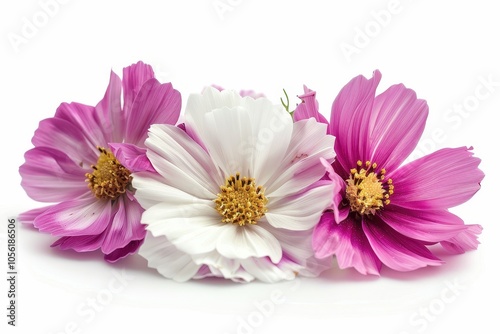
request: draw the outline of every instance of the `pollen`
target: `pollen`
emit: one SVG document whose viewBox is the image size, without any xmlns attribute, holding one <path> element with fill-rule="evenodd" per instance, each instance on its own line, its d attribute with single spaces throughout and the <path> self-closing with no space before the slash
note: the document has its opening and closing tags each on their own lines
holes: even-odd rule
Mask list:
<svg viewBox="0 0 500 334">
<path fill-rule="evenodd" d="M 382 169 L 377 172 L 377 164 L 366 161 L 364 165 L 361 161 L 357 161 L 357 167 L 351 169 L 349 177 L 346 181 L 347 185 L 346 190 L 346 197 L 349 203 L 351 211 L 363 215 L 374 215 L 378 210 L 391 203 L 389 198 L 394 192 L 394 187 L 392 179 L 385 179 L 386 170 Z"/>
<path fill-rule="evenodd" d="M 111 151 L 108 150 L 101 147 L 98 147 L 100 154 L 96 164 L 91 166 L 93 169 L 93 173 L 86 173 L 86 182 L 88 182 L 88 186 L 97 199 L 111 199 L 113 200 L 125 193 L 132 180 L 131 172 L 118 161 Z"/>
<path fill-rule="evenodd" d="M 232 175 L 226 178 L 225 185 L 220 186 L 220 191 L 214 201 L 216 210 L 220 213 L 222 217 L 221 222 L 236 224 L 242 226 L 249 224 L 256 224 L 258 220 L 264 216 L 267 211 L 266 207 L 268 200 L 264 194 L 264 188 L 261 186 L 256 186 L 254 178 L 242 177 L 237 172 L 235 176 Z"/>
</svg>

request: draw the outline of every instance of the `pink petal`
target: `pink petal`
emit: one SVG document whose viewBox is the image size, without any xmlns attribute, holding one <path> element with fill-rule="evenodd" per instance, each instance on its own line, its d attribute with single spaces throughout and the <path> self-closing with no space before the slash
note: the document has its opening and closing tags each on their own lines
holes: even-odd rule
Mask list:
<svg viewBox="0 0 500 334">
<path fill-rule="evenodd" d="M 438 242 L 452 238 L 466 229 L 462 219 L 446 210 L 415 210 L 400 208 L 394 205 L 391 205 L 387 207 L 387 210 L 380 211 L 380 218 L 395 230 L 404 235 L 411 238 L 429 242 Z"/>
<path fill-rule="evenodd" d="M 397 168 L 409 155 L 415 148 L 423 132 L 428 112 L 428 108 L 427 103 L 423 100 L 417 99 L 414 91 L 405 87 L 404 85 L 401 84 L 392 86 L 374 99 L 372 113 L 366 116 L 371 118 L 372 128 L 370 137 L 371 161 L 376 163 L 387 171 L 391 171 Z"/>
<path fill-rule="evenodd" d="M 293 114 L 294 121 L 298 121 L 303 119 L 314 118 L 318 122 L 322 123 L 329 124 L 325 117 L 319 112 L 318 102 L 315 97 L 316 92 L 310 89 L 304 85 L 304 95 L 297 96 L 303 101 L 297 107 Z M 329 133 L 329 127 L 328 130 Z"/>
<path fill-rule="evenodd" d="M 49 209 L 55 205 L 49 205 L 51 206 L 47 206 L 30 210 L 22 213 L 17 216 L 18 220 L 22 223 L 29 224 L 33 224 L 33 223 L 37 216 L 41 215 L 42 214 Z"/>
<path fill-rule="evenodd" d="M 454 237 L 440 243 L 442 246 L 451 253 L 458 254 L 464 253 L 466 251 L 473 250 L 477 249 L 479 242 L 477 239 L 478 235 L 482 232 L 482 226 L 475 224 L 477 225 L 466 225 L 466 230 L 460 233 Z"/>
<path fill-rule="evenodd" d="M 147 157 L 145 148 L 140 148 L 135 145 L 126 143 L 110 143 L 109 146 L 112 152 L 120 163 L 130 171 L 133 172 L 139 172 L 146 171 L 155 172 L 155 170 L 151 163 Z"/>
<path fill-rule="evenodd" d="M 145 82 L 155 77 L 153 70 L 151 66 L 140 61 L 138 63 L 134 64 L 123 69 L 123 90 L 124 102 L 123 107 L 125 120 L 129 118 L 132 109 L 133 103 L 141 88 Z"/>
<path fill-rule="evenodd" d="M 240 96 L 244 97 L 248 96 L 253 98 L 255 99 L 263 97 L 265 97 L 266 96 L 262 93 L 258 93 L 253 90 L 240 90 L 239 93 Z"/>
<path fill-rule="evenodd" d="M 185 123 L 181 123 L 176 126 L 185 132 L 186 132 L 186 130 Z"/>
<path fill-rule="evenodd" d="M 206 265 L 202 265 L 199 269 L 197 273 L 193 276 L 193 279 L 201 279 L 209 277 L 215 277 L 215 276 L 212 272 L 210 267 Z"/>
<path fill-rule="evenodd" d="M 124 114 L 121 108 L 121 79 L 111 70 L 110 79 L 107 89 L 103 98 L 95 107 L 98 117 L 101 121 L 102 129 L 106 133 L 106 137 L 115 142 L 121 141 L 123 138 Z"/>
<path fill-rule="evenodd" d="M 371 80 L 361 76 L 356 77 L 349 82 L 340 92 L 333 103 L 331 115 L 330 132 L 336 137 L 335 146 L 335 150 L 337 154 L 337 160 L 344 170 L 347 171 L 356 166 L 358 160 L 364 161 L 369 159 L 370 116 L 377 86 L 381 78 L 380 71 L 375 71 Z"/>
<path fill-rule="evenodd" d="M 340 209 L 340 205 L 343 200 L 343 196 L 345 192 L 346 182 L 336 173 L 332 167 L 325 159 L 321 158 L 320 160 L 322 165 L 326 168 L 327 177 L 333 182 L 334 186 L 334 194 L 332 204 L 330 209 L 333 210 L 334 216 L 337 223 L 344 221 L 349 213 L 349 209 Z"/>
<path fill-rule="evenodd" d="M 91 147 L 105 147 L 112 138 L 107 136 L 107 131 L 101 126 L 104 126 L 98 116 L 94 107 L 89 106 L 74 102 L 72 103 L 62 103 L 56 111 L 55 117 L 63 119 L 73 124 L 80 129 L 82 134 L 85 136 Z"/>
<path fill-rule="evenodd" d="M 25 163 L 19 169 L 22 179 L 21 184 L 26 192 L 32 199 L 43 202 L 59 202 L 78 197 L 86 193 L 90 192 L 85 181 L 85 171 L 64 153 L 54 149 L 46 147 L 37 147 L 25 152 Z"/>
<path fill-rule="evenodd" d="M 224 89 L 225 88 L 221 86 L 216 84 L 213 84 L 210 86 L 218 90 L 219 91 L 223 91 Z"/>
<path fill-rule="evenodd" d="M 110 254 L 106 254 L 104 257 L 107 262 L 113 263 L 129 255 L 137 252 L 144 241 L 144 239 L 139 239 L 141 240 L 134 240 L 129 243 L 125 247 L 117 249 L 111 253 Z"/>
<path fill-rule="evenodd" d="M 96 235 L 102 233 L 110 223 L 112 218 L 111 211 L 112 210 L 111 201 L 107 200 L 98 200 L 89 192 L 88 196 L 60 203 L 52 207 L 35 219 L 34 226 L 43 232 L 46 232 L 56 236 L 69 236 Z"/>
<path fill-rule="evenodd" d="M 392 204 L 417 210 L 428 209 L 446 209 L 464 203 L 469 199 L 479 190 L 484 174 L 478 167 L 480 159 L 473 157 L 473 153 L 465 147 L 450 149 L 443 149 L 414 161 L 400 168 L 388 177 L 393 178 L 394 188 L 394 193 L 390 198 Z"/>
<path fill-rule="evenodd" d="M 87 252 L 96 250 L 100 248 L 102 244 L 104 238 L 104 234 L 100 233 L 102 234 L 92 235 L 71 236 L 63 237 L 59 239 L 50 246 L 55 247 L 59 246 L 63 250 L 73 249 L 78 252 Z"/>
<path fill-rule="evenodd" d="M 91 168 L 89 167 L 97 161 L 97 154 L 95 148 L 87 140 L 80 127 L 69 121 L 61 118 L 53 117 L 41 121 L 33 137 L 32 142 L 35 147 L 48 147 L 63 152 L 77 164 L 86 168 Z"/>
<path fill-rule="evenodd" d="M 114 209 L 116 212 L 111 223 L 106 230 L 102 246 L 103 253 L 108 254 L 126 246 L 131 242 L 135 240 L 140 240 L 144 238 L 146 233 L 145 226 L 140 223 L 142 212 L 144 211 L 137 201 L 130 201 L 126 196 L 120 196 L 113 204 Z"/>
<path fill-rule="evenodd" d="M 354 221 L 350 216 L 338 225 L 332 212 L 325 212 L 317 226 L 314 228 L 312 243 L 315 252 L 315 256 L 319 258 L 324 258 L 332 255 L 336 255 L 338 264 L 341 269 L 353 267 L 360 273 L 378 275 L 381 267 L 381 262 L 373 251 L 361 227 L 361 223 Z"/>
<path fill-rule="evenodd" d="M 181 105 L 181 97 L 179 92 L 173 88 L 171 84 L 161 84 L 155 79 L 151 79 L 144 83 L 141 89 L 138 93 L 131 110 L 126 119 L 125 136 L 125 142 L 135 144 L 144 148 L 144 141 L 146 138 L 149 127 L 153 124 L 168 124 L 175 125 L 179 118 Z"/>
<path fill-rule="evenodd" d="M 362 223 L 363 230 L 373 250 L 378 258 L 387 266 L 398 271 L 409 271 L 428 266 L 437 266 L 442 264 L 443 262 L 432 254 L 425 246 L 422 242 L 409 238 L 395 231 L 387 225 L 378 217 L 374 217 L 372 220 L 364 219 Z"/>
</svg>

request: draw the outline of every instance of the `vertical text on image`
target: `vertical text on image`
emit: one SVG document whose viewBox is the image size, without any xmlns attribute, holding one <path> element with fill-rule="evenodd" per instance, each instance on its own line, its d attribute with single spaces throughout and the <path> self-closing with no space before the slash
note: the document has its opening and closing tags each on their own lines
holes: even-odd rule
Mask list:
<svg viewBox="0 0 500 334">
<path fill-rule="evenodd" d="M 18 288 L 17 281 L 18 283 L 17 254 L 17 228 L 16 219 L 9 217 L 7 225 L 7 279 L 8 285 L 7 298 L 8 298 L 6 310 L 7 322 L 9 326 L 17 326 L 18 306 L 17 302 Z"/>
</svg>

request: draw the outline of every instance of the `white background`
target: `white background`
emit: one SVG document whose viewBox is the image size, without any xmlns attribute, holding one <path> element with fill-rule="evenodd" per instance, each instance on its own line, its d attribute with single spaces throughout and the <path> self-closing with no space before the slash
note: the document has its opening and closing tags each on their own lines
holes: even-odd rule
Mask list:
<svg viewBox="0 0 500 334">
<path fill-rule="evenodd" d="M 322 113 L 328 116 L 333 99 L 341 87 L 357 74 L 369 76 L 378 68 L 383 74 L 379 92 L 401 81 L 429 102 L 430 115 L 419 150 L 427 153 L 439 147 L 470 145 L 482 160 L 480 167 L 486 174 L 482 188 L 472 200 L 454 209 L 467 223 L 481 223 L 484 228 L 479 249 L 460 256 L 443 255 L 447 265 L 437 268 L 426 268 L 413 273 L 400 273 L 384 268 L 381 277 L 365 277 L 352 270 L 339 271 L 336 267 L 316 279 L 303 279 L 277 284 L 253 283 L 244 285 L 218 280 L 193 281 L 181 284 L 165 279 L 146 266 L 146 262 L 138 256 L 131 257 L 114 266 L 104 263 L 100 254 L 78 254 L 49 248 L 54 238 L 23 226 L 18 228 L 18 327 L 12 328 L 6 324 L 7 286 L 5 277 L 0 285 L 1 332 L 18 333 L 113 333 L 128 332 L 195 333 L 283 333 L 287 332 L 376 333 L 428 333 L 477 332 L 477 328 L 491 328 L 480 332 L 491 333 L 498 330 L 498 213 L 498 118 L 494 118 L 500 108 L 500 21 L 493 1 L 421 1 L 401 0 L 392 5 L 389 0 L 365 1 L 267 1 L 263 0 L 123 1 L 70 0 L 49 8 L 51 16 L 44 14 L 42 5 L 36 0 L 2 1 L 0 12 L 1 61 L 0 66 L 2 167 L 1 220 L 6 225 L 8 217 L 41 205 L 28 198 L 21 187 L 18 169 L 39 121 L 52 116 L 60 103 L 74 101 L 94 105 L 103 97 L 111 68 L 121 75 L 122 68 L 140 60 L 152 65 L 160 81 L 170 81 L 182 93 L 184 105 L 188 95 L 212 83 L 235 89 L 252 89 L 264 93 L 277 103 L 284 87 L 292 97 L 302 93 L 302 83 L 316 90 Z M 6 230 L 2 224 L 0 260 L 2 271 L 6 276 Z M 357 51 L 348 58 L 342 51 L 348 44 Z M 26 22 L 37 24 L 37 30 L 23 31 Z M 217 4 L 226 8 L 224 13 L 214 9 Z M 463 115 L 454 112 L 461 104 Z M 96 311 L 89 305 L 96 299 Z M 16 37 L 21 44 L 12 43 Z"/>
</svg>

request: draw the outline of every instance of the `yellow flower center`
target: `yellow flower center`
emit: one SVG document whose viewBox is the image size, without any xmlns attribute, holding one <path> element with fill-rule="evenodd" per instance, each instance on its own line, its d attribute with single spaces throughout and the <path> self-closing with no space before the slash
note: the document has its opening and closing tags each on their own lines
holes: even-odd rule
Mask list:
<svg viewBox="0 0 500 334">
<path fill-rule="evenodd" d="M 98 147 L 100 154 L 96 164 L 91 166 L 95 170 L 91 173 L 86 173 L 86 181 L 90 190 L 92 191 L 96 198 L 115 199 L 122 194 L 125 193 L 127 188 L 131 182 L 132 179 L 131 172 L 122 165 L 120 163 L 116 158 L 111 151 L 100 147 Z"/>
<path fill-rule="evenodd" d="M 240 173 L 236 173 L 236 177 L 232 175 L 226 178 L 225 185 L 220 186 L 220 193 L 217 194 L 217 198 L 214 200 L 216 209 L 222 216 L 221 222 L 237 224 L 241 226 L 248 224 L 256 224 L 259 219 L 264 216 L 267 211 L 266 205 L 268 201 L 264 194 L 264 190 L 262 186 L 256 186 L 254 178 L 240 177 Z"/>
<path fill-rule="evenodd" d="M 350 208 L 352 212 L 356 212 L 362 215 L 373 215 L 385 205 L 389 205 L 390 203 L 389 197 L 394 193 L 394 188 L 392 179 L 384 180 L 386 172 L 385 169 L 381 169 L 380 172 L 376 173 L 377 164 L 366 160 L 364 168 L 362 162 L 358 160 L 356 168 L 351 169 L 349 179 L 346 180 L 347 184 L 346 191 L 346 197 L 349 202 Z"/>
</svg>

